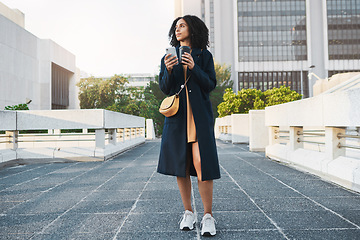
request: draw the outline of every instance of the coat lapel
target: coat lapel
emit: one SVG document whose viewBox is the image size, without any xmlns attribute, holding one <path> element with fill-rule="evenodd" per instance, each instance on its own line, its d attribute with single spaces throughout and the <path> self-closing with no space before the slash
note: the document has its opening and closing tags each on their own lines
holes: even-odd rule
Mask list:
<svg viewBox="0 0 360 240">
<path fill-rule="evenodd" d="M 191 55 L 193 58 L 195 64 L 197 65 L 199 64 L 199 60 L 202 53 L 202 50 L 198 48 L 193 48 L 191 54 Z M 192 74 L 188 72 L 190 71 L 188 68 L 187 73 L 188 77 L 190 75 L 188 74 Z"/>
<path fill-rule="evenodd" d="M 198 48 L 194 48 L 193 47 L 192 52 L 191 54 L 194 60 L 195 64 L 197 64 L 200 58 L 201 53 L 202 55 L 202 50 Z"/>
</svg>

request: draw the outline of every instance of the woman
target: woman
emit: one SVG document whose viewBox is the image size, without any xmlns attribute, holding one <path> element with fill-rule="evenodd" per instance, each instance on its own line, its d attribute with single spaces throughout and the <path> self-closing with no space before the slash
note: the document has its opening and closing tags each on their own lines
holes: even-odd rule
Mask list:
<svg viewBox="0 0 360 240">
<path fill-rule="evenodd" d="M 204 207 L 204 215 L 201 222 L 201 235 L 216 235 L 215 221 L 212 215 L 213 180 L 220 178 L 220 173 L 213 127 L 213 114 L 209 94 L 216 86 L 216 79 L 213 58 L 210 52 L 206 49 L 209 44 L 207 27 L 198 17 L 188 15 L 174 20 L 169 32 L 170 44 L 175 47 L 179 56 L 179 46 L 187 46 L 191 48 L 191 54 L 185 52 L 182 56 L 182 61 L 180 65 L 176 56 L 167 55 L 162 58 L 159 79 L 160 88 L 167 95 L 175 94 L 185 82 L 185 77 L 189 79 L 180 96 L 179 109 L 175 116 L 165 118 L 158 168 L 158 173 L 177 176 L 177 181 L 185 211 L 180 226 L 180 230 L 193 230 L 196 218 L 191 205 L 191 183 L 190 176 L 197 176 L 199 190 Z"/>
</svg>

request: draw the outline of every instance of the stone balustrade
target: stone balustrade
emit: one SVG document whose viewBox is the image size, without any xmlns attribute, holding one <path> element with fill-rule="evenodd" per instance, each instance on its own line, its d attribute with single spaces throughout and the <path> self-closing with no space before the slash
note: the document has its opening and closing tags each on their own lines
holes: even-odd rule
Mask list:
<svg viewBox="0 0 360 240">
<path fill-rule="evenodd" d="M 145 142 L 145 118 L 99 109 L 92 109 L 90 110 L 61 110 L 17 111 L 0 111 L 0 164 L 6 162 L 13 160 L 54 159 L 63 160 L 88 161 L 102 161 L 133 147 Z"/>
<path fill-rule="evenodd" d="M 268 141 L 268 131 L 266 126 L 265 128 L 265 110 L 250 110 L 248 114 L 234 114 L 220 118 L 216 118 L 214 132 L 215 130 L 215 138 L 225 141 L 230 141 L 235 144 L 236 143 L 248 143 L 250 151 L 264 151 L 267 145 Z"/>
<path fill-rule="evenodd" d="M 330 91 L 315 97 L 279 105 L 272 106 L 265 109 L 265 123 L 269 128 L 269 144 L 266 148 L 266 155 L 271 158 L 287 163 L 320 176 L 334 182 L 356 191 L 360 191 L 360 139 L 359 135 L 360 125 L 360 88 L 352 88 L 352 89 L 337 91 Z"/>
</svg>

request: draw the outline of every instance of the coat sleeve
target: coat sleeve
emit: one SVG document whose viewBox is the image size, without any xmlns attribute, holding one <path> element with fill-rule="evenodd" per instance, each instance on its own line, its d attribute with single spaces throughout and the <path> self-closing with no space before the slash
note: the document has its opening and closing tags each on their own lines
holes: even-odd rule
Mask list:
<svg viewBox="0 0 360 240">
<path fill-rule="evenodd" d="M 171 88 L 174 83 L 173 76 L 175 74 L 169 74 L 169 73 L 164 63 L 165 55 L 161 60 L 161 64 L 159 78 L 159 86 L 161 90 L 164 94 L 169 95 L 170 93 Z"/>
<path fill-rule="evenodd" d="M 191 72 L 195 75 L 195 81 L 198 83 L 202 90 L 209 93 L 210 92 L 215 88 L 217 83 L 216 79 L 216 75 L 214 67 L 214 62 L 211 53 L 207 51 L 207 52 L 202 54 L 204 67 L 202 70 L 199 65 L 195 64 L 195 65 Z"/>
</svg>

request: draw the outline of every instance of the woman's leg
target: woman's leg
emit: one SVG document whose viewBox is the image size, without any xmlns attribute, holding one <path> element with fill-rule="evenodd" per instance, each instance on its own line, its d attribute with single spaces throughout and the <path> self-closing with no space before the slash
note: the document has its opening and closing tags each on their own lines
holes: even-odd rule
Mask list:
<svg viewBox="0 0 360 240">
<path fill-rule="evenodd" d="M 204 215 L 209 212 L 212 216 L 212 209 L 213 189 L 213 180 L 203 181 L 202 182 L 201 161 L 198 142 L 192 143 L 193 162 L 198 178 L 198 186 L 200 195 L 203 203 L 204 209 Z"/>
<path fill-rule="evenodd" d="M 187 177 L 177 177 L 177 181 L 179 189 L 184 207 L 184 209 L 193 212 L 191 204 L 191 184 L 190 175 L 187 174 Z"/>
<path fill-rule="evenodd" d="M 186 165 L 186 177 L 177 177 L 177 181 L 183 204 L 185 210 L 189 210 L 189 211 L 193 212 L 191 204 L 191 185 L 190 172 L 190 164 L 189 160 Z M 190 156 L 189 155 L 187 159 L 189 159 Z M 189 151 L 189 154 L 187 153 L 188 156 L 190 153 Z"/>
</svg>

